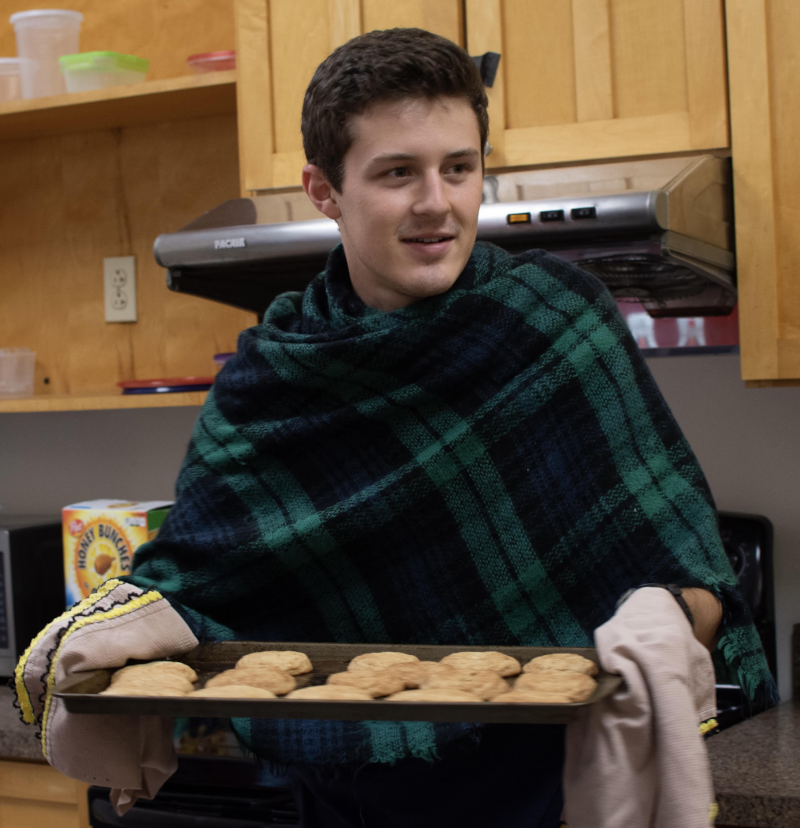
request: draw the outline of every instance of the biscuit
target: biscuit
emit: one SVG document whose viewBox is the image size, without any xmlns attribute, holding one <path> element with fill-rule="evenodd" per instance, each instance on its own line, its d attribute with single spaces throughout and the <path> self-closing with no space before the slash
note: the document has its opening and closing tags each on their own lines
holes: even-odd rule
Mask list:
<svg viewBox="0 0 800 828">
<path fill-rule="evenodd" d="M 405 653 L 393 652 L 380 652 L 366 653 L 355 657 L 349 662 L 347 670 L 366 669 L 381 669 L 393 664 L 401 662 L 417 662 L 420 660 L 415 656 Z"/>
<path fill-rule="evenodd" d="M 449 689 L 419 689 L 415 690 L 406 690 L 389 696 L 385 701 L 420 702 L 482 702 L 482 699 L 472 693 L 459 690 Z"/>
<path fill-rule="evenodd" d="M 517 691 L 529 690 L 536 691 L 551 692 L 568 696 L 571 701 L 584 701 L 592 695 L 597 685 L 596 681 L 586 674 L 561 671 L 546 671 L 539 670 L 521 674 L 515 681 L 513 689 Z"/>
<path fill-rule="evenodd" d="M 279 695 L 283 695 L 295 689 L 296 685 L 295 679 L 287 673 L 276 668 L 263 667 L 258 669 L 243 669 L 237 668 L 224 671 L 210 678 L 206 683 L 205 687 L 215 687 L 229 685 L 244 685 L 263 688 Z"/>
<path fill-rule="evenodd" d="M 193 684 L 184 677 L 177 675 L 170 675 L 150 676 L 138 674 L 128 674 L 127 676 L 110 684 L 108 689 L 113 689 L 120 694 L 128 694 L 128 691 L 141 691 L 145 695 L 164 695 L 155 691 L 173 691 L 179 694 L 191 692 L 194 688 Z"/>
<path fill-rule="evenodd" d="M 406 689 L 416 689 L 427 678 L 433 675 L 453 674 L 456 669 L 447 665 L 432 661 L 420 661 L 416 662 L 402 662 L 389 665 L 383 672 L 391 674 L 403 681 Z"/>
<path fill-rule="evenodd" d="M 552 653 L 535 658 L 524 665 L 523 672 L 544 671 L 558 671 L 582 673 L 592 676 L 598 674 L 598 666 L 591 660 L 574 653 Z"/>
<path fill-rule="evenodd" d="M 329 676 L 326 682 L 330 685 L 337 685 L 355 687 L 368 693 L 374 697 L 386 696 L 401 691 L 406 688 L 403 679 L 384 671 L 361 669 L 336 673 Z"/>
<path fill-rule="evenodd" d="M 185 686 L 165 685 L 160 685 L 152 683 L 131 685 L 120 683 L 109 687 L 99 693 L 101 695 L 124 696 L 140 696 L 161 697 L 186 696 L 192 690 L 192 685 L 187 682 Z"/>
<path fill-rule="evenodd" d="M 285 698 L 290 699 L 346 700 L 373 700 L 372 695 L 353 686 L 325 684 L 300 688 L 289 693 Z"/>
<path fill-rule="evenodd" d="M 247 685 L 236 685 L 233 684 L 214 687 L 206 687 L 202 689 L 193 691 L 187 695 L 190 697 L 223 698 L 276 698 L 276 695 L 268 690 Z"/>
<path fill-rule="evenodd" d="M 467 651 L 453 653 L 441 659 L 440 663 L 449 665 L 459 669 L 470 669 L 491 670 L 502 676 L 509 676 L 516 675 L 522 670 L 519 661 L 512 657 L 496 651 L 484 651 L 478 652 Z"/>
<path fill-rule="evenodd" d="M 237 669 L 266 667 L 276 667 L 291 675 L 299 675 L 313 671 L 313 665 L 305 653 L 293 651 L 261 651 L 247 654 L 238 660 L 235 665 Z"/>
<path fill-rule="evenodd" d="M 420 686 L 424 689 L 435 689 L 464 691 L 476 695 L 483 701 L 501 693 L 508 692 L 509 686 L 496 672 L 489 670 L 454 670 L 453 673 L 433 674 L 424 679 Z"/>
<path fill-rule="evenodd" d="M 111 685 L 127 677 L 141 675 L 152 676 L 173 675 L 180 676 L 191 682 L 197 682 L 197 674 L 190 666 L 181 662 L 167 661 L 156 661 L 139 664 L 128 665 L 114 672 L 111 678 Z"/>
<path fill-rule="evenodd" d="M 512 690 L 506 693 L 501 694 L 489 700 L 493 703 L 526 703 L 549 704 L 564 704 L 572 702 L 566 695 L 558 693 L 541 691 L 527 690 Z"/>
</svg>

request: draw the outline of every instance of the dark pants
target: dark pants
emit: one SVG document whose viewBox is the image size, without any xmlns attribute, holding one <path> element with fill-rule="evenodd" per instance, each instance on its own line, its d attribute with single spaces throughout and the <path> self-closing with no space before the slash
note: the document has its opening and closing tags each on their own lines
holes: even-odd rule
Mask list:
<svg viewBox="0 0 800 828">
<path fill-rule="evenodd" d="M 330 769 L 305 766 L 292 767 L 289 773 L 304 828 L 451 828 L 558 828 L 563 804 L 561 783 L 564 755 L 564 727 L 556 725 L 488 725 L 483 728 L 480 744 L 462 739 L 441 750 L 442 760 L 431 763 L 420 759 L 408 758 L 391 765 L 376 763 L 338 766 Z"/>
</svg>

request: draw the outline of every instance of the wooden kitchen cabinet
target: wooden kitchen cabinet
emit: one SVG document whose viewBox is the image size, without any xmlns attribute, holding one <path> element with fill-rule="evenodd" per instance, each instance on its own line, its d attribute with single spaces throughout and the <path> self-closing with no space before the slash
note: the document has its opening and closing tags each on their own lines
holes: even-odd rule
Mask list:
<svg viewBox="0 0 800 828">
<path fill-rule="evenodd" d="M 795 0 L 726 0 L 729 70 L 742 378 L 752 387 L 800 384 L 800 154 L 800 4 Z"/>
<path fill-rule="evenodd" d="M 300 129 L 301 110 L 304 92 L 316 68 L 332 50 L 352 37 L 371 30 L 398 27 L 418 27 L 434 31 L 464 46 L 463 9 L 461 0 L 305 0 L 301 15 L 296 0 L 235 0 L 236 43 L 239 73 L 237 88 L 239 119 L 239 154 L 241 190 L 243 195 L 251 195 L 265 189 L 299 186 L 301 170 L 305 162 Z"/>
<path fill-rule="evenodd" d="M 337 46 L 361 32 L 395 26 L 419 26 L 441 34 L 465 46 L 472 56 L 492 51 L 501 53 L 500 70 L 489 93 L 492 153 L 487 160 L 490 169 L 729 148 L 724 12 L 721 0 L 499 0 L 306 0 L 300 20 L 295 0 L 236 0 L 240 177 L 243 196 L 267 189 L 297 186 L 304 159 L 299 126 L 303 93 L 317 65 Z"/>
<path fill-rule="evenodd" d="M 720 0 L 466 0 L 467 49 L 472 56 L 492 51 L 502 54 L 495 86 L 489 91 L 492 153 L 488 159 L 489 167 L 536 165 L 724 148 L 729 146 L 725 69 L 724 11 Z"/>
<path fill-rule="evenodd" d="M 47 764 L 17 761 L 0 761 L 0 827 L 5 828 L 90 828 L 87 795 L 87 785 L 64 776 Z"/>
</svg>

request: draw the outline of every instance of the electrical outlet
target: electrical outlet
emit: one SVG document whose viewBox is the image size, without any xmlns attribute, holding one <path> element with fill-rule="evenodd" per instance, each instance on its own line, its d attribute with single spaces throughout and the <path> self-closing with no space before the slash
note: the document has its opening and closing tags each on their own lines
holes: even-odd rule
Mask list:
<svg viewBox="0 0 800 828">
<path fill-rule="evenodd" d="M 104 292 L 105 322 L 137 322 L 136 276 L 135 261 L 135 256 L 103 258 Z"/>
</svg>

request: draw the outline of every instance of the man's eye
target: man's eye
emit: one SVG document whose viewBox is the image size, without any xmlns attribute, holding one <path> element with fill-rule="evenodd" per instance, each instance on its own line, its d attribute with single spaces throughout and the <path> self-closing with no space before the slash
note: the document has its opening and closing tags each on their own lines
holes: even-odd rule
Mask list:
<svg viewBox="0 0 800 828">
<path fill-rule="evenodd" d="M 450 171 L 455 174 L 463 174 L 467 172 L 470 168 L 467 163 L 459 163 L 461 164 L 456 164 L 451 167 Z"/>
<path fill-rule="evenodd" d="M 387 172 L 387 176 L 395 178 L 401 178 L 406 177 L 410 174 L 408 168 L 402 167 L 398 167 L 392 169 Z"/>
</svg>

